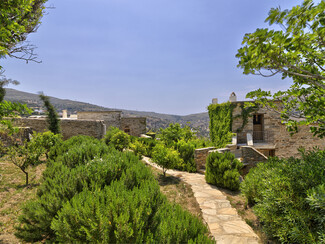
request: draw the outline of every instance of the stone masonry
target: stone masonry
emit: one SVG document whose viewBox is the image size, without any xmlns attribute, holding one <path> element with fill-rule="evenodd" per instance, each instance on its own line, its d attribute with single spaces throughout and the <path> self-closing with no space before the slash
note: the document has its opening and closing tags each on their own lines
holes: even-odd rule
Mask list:
<svg viewBox="0 0 325 244">
<path fill-rule="evenodd" d="M 100 120 L 78 120 L 62 119 L 60 122 L 61 130 L 63 137 L 63 139 L 67 139 L 73 136 L 80 135 L 86 135 L 94 137 L 100 139 L 104 136 L 106 132 L 105 127 L 106 129 L 104 122 Z M 47 122 L 45 118 L 16 118 L 14 122 L 16 126 L 29 127 L 34 131 L 40 133 L 48 130 L 48 126 Z"/>
<path fill-rule="evenodd" d="M 111 126 L 115 126 L 114 127 L 120 128 L 121 115 L 121 111 L 91 111 L 83 112 L 85 111 L 81 112 L 77 112 L 77 116 L 78 120 L 103 120 L 106 125 L 107 129 Z"/>
<path fill-rule="evenodd" d="M 123 117 L 121 118 L 120 129 L 122 130 L 129 133 L 130 135 L 139 137 L 141 134 L 145 134 L 146 132 L 146 118 L 144 117 Z"/>
<path fill-rule="evenodd" d="M 216 147 L 207 147 L 209 148 L 204 148 L 196 149 L 194 152 L 194 157 L 196 164 L 198 173 L 204 170 L 205 170 L 205 166 L 207 155 L 208 157 L 209 151 L 216 149 L 214 148 Z"/>
<path fill-rule="evenodd" d="M 325 140 L 314 136 L 309 131 L 309 126 L 299 126 L 298 129 L 299 132 L 291 136 L 287 130 L 285 124 L 281 122 L 281 119 L 279 114 L 273 111 L 268 110 L 264 108 L 260 108 L 255 114 L 258 115 L 262 115 L 263 121 L 261 128 L 263 135 L 263 139 L 257 143 L 255 141 L 252 146 L 263 153 L 273 149 L 275 155 L 281 158 L 285 158 L 293 156 L 298 156 L 299 154 L 297 150 L 300 146 L 309 149 L 316 147 L 321 149 L 325 149 Z M 234 108 L 233 115 L 232 132 L 237 134 L 238 144 L 247 144 L 247 134 L 253 135 L 254 140 L 256 136 L 256 133 L 254 134 L 253 116 L 248 117 L 248 123 L 244 127 L 241 132 L 237 133 L 237 130 L 242 127 L 241 106 L 239 106 L 245 102 L 232 102 L 237 106 Z M 264 145 L 259 148 L 263 143 Z"/>
</svg>

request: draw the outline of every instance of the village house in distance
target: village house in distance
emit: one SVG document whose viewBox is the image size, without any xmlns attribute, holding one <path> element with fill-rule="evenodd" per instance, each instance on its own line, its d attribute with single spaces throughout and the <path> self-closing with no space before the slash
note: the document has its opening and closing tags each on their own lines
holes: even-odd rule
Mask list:
<svg viewBox="0 0 325 244">
<path fill-rule="evenodd" d="M 249 115 L 247 124 L 242 128 L 243 123 L 242 113 L 242 106 L 245 101 L 237 101 L 235 93 L 232 93 L 230 97 L 229 101 L 235 105 L 233 111 L 232 132 L 237 134 L 232 143 L 240 147 L 241 146 L 250 146 L 267 156 L 277 156 L 281 158 L 287 158 L 293 156 L 299 156 L 298 148 L 302 147 L 306 149 L 311 149 L 318 146 L 321 150 L 325 148 L 325 140 L 314 136 L 310 131 L 308 126 L 298 126 L 298 133 L 291 135 L 287 130 L 285 124 L 281 122 L 280 114 L 265 108 L 260 108 L 250 116 Z"/>
<path fill-rule="evenodd" d="M 71 116 L 68 118 L 66 109 L 62 111 L 62 117 L 60 123 L 63 139 L 67 139 L 73 136 L 81 135 L 85 135 L 92 136 L 99 139 L 103 138 L 106 133 L 106 130 L 111 126 L 117 127 L 130 135 L 139 137 L 142 134 L 146 133 L 146 117 L 122 117 L 122 111 L 115 110 L 111 111 L 89 111 L 77 112 L 77 116 Z M 48 129 L 48 125 L 45 118 L 18 118 L 20 119 L 15 119 L 15 123 L 19 126 L 26 127 L 30 127 L 32 131 L 43 132 Z"/>
</svg>

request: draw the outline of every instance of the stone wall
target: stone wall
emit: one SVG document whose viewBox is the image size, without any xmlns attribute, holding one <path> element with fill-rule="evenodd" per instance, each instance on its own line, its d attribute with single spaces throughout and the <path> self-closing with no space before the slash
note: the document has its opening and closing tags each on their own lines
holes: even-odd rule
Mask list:
<svg viewBox="0 0 325 244">
<path fill-rule="evenodd" d="M 238 134 L 237 130 L 241 128 L 243 123 L 242 114 L 241 116 L 242 111 L 241 106 L 244 102 L 235 102 L 236 106 L 234 109 L 233 113 L 232 132 L 236 133 L 237 133 L 237 138 L 238 143 L 246 143 L 247 141 L 246 134 L 249 133 L 253 136 L 253 117 L 251 116 L 248 117 L 248 121 L 246 125 L 244 127 Z M 275 137 L 275 133 L 279 130 L 280 125 L 277 123 L 282 120 L 281 119 L 279 114 L 278 113 L 261 108 L 255 113 L 258 114 L 263 114 L 264 118 L 264 122 L 263 126 L 265 137 L 265 142 L 269 142 L 271 143 L 273 142 Z"/>
<path fill-rule="evenodd" d="M 86 135 L 94 137 L 100 139 L 105 135 L 106 131 L 104 121 L 100 120 L 79 120 L 65 119 L 61 119 L 60 122 L 61 130 L 63 137 L 63 139 L 67 139 L 73 136 L 82 135 Z M 17 126 L 30 127 L 34 131 L 39 132 L 43 132 L 48 130 L 48 125 L 45 118 L 16 118 L 14 124 Z"/>
<path fill-rule="evenodd" d="M 298 148 L 303 147 L 307 149 L 311 149 L 314 147 L 318 147 L 323 150 L 325 149 L 325 138 L 321 139 L 312 135 L 309 130 L 308 126 L 298 126 L 299 131 L 291 136 L 289 132 L 286 130 L 285 125 L 278 122 L 278 126 L 279 130 L 277 131 L 274 142 L 275 144 L 275 155 L 281 158 L 285 158 L 289 157 L 294 156 L 294 157 L 299 156 Z"/>
<path fill-rule="evenodd" d="M 194 159 L 197 167 L 197 171 L 200 172 L 204 170 L 205 170 L 206 159 L 210 151 L 215 149 L 215 147 L 207 147 L 209 148 L 204 148 L 196 149 L 194 152 Z"/>
<path fill-rule="evenodd" d="M 264 108 L 260 108 L 255 114 L 263 114 L 264 120 L 263 126 L 264 134 L 264 141 L 261 143 L 268 144 L 272 149 L 275 148 L 275 155 L 281 158 L 285 158 L 293 156 L 298 156 L 299 154 L 297 150 L 299 147 L 303 147 L 307 149 L 310 149 L 314 147 L 318 147 L 321 149 L 325 149 L 325 139 L 321 139 L 313 136 L 309 131 L 309 126 L 299 126 L 299 132 L 291 136 L 289 132 L 287 132 L 285 124 L 281 123 L 281 119 L 279 114 L 273 111 L 268 110 Z M 245 102 L 235 102 L 236 106 L 233 112 L 233 116 L 232 131 L 236 134 L 237 129 L 241 128 L 242 124 L 241 109 L 240 105 Z M 237 133 L 237 137 L 238 143 L 247 143 L 246 134 L 251 133 L 254 138 L 253 127 L 253 117 L 249 117 L 248 122 L 240 133 Z M 252 145 L 257 147 L 256 143 Z M 238 118 L 235 117 L 239 114 Z"/>
<path fill-rule="evenodd" d="M 267 157 L 263 154 L 254 148 L 250 146 L 242 146 L 241 148 L 243 161 L 242 161 L 244 164 L 249 163 L 255 163 L 265 161 L 267 160 Z"/>
<path fill-rule="evenodd" d="M 110 126 L 118 127 L 116 128 L 120 128 L 121 116 L 121 111 L 89 111 L 85 112 L 77 112 L 77 116 L 78 120 L 102 120 L 105 122 L 107 130 Z"/>
<path fill-rule="evenodd" d="M 146 118 L 144 117 L 122 117 L 121 120 L 120 129 L 130 134 L 130 135 L 139 137 L 141 134 L 145 134 L 146 132 Z"/>
</svg>

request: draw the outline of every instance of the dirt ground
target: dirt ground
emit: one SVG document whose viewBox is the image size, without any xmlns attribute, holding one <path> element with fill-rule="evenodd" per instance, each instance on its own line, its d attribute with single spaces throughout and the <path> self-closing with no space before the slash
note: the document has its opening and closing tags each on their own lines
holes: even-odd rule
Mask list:
<svg viewBox="0 0 325 244">
<path fill-rule="evenodd" d="M 185 209 L 186 209 L 194 215 L 198 217 L 203 220 L 201 210 L 192 190 L 190 185 L 182 181 L 179 178 L 169 175 L 167 170 L 166 177 L 164 177 L 162 172 L 154 167 L 149 166 L 159 183 L 161 192 L 165 195 L 170 202 L 174 202 L 181 205 Z"/>
</svg>

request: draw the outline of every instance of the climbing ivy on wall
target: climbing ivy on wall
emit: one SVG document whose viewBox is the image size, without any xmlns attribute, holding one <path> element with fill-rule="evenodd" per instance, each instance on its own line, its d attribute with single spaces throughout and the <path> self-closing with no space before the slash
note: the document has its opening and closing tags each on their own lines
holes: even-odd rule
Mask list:
<svg viewBox="0 0 325 244">
<path fill-rule="evenodd" d="M 227 144 L 231 142 L 232 134 L 232 117 L 233 109 L 235 108 L 235 104 L 233 104 L 229 102 L 225 103 L 219 104 L 212 104 L 208 106 L 209 115 L 210 119 L 210 137 L 211 141 L 215 143 L 217 147 L 223 147 Z"/>
<path fill-rule="evenodd" d="M 241 110 L 241 114 L 239 114 L 233 117 L 233 119 L 240 118 L 241 116 L 242 120 L 242 124 L 241 127 L 236 130 L 236 133 L 242 132 L 243 128 L 247 125 L 248 121 L 248 118 L 252 116 L 252 113 L 257 111 L 258 109 L 258 105 L 254 103 L 242 103 L 240 104 Z"/>
</svg>

